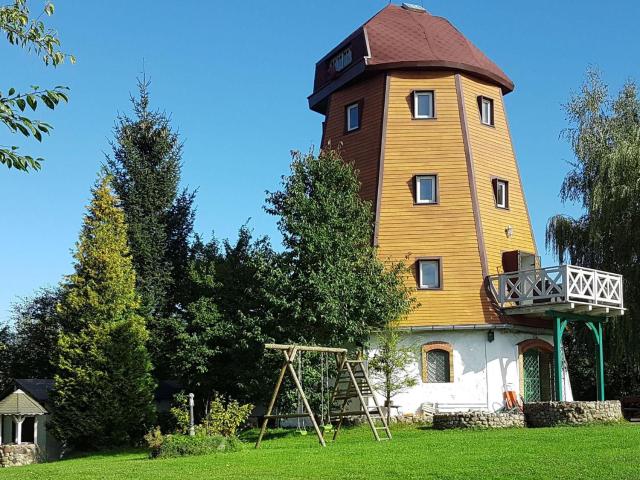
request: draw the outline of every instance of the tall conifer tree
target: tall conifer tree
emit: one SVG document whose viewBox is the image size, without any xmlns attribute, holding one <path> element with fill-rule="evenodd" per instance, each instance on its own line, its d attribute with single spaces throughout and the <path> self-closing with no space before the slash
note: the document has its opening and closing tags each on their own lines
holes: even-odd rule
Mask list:
<svg viewBox="0 0 640 480">
<path fill-rule="evenodd" d="M 113 178 L 113 186 L 122 203 L 128 227 L 128 235 L 134 267 L 137 275 L 137 289 L 141 296 L 143 311 L 148 318 L 151 340 L 149 346 L 158 377 L 169 376 L 169 359 L 173 354 L 174 320 L 170 318 L 182 309 L 188 287 L 188 261 L 190 237 L 192 233 L 194 216 L 192 205 L 194 194 L 185 190 L 179 191 L 181 164 L 181 145 L 178 135 L 172 131 L 168 117 L 162 112 L 150 110 L 149 101 L 148 83 L 144 79 L 138 82 L 139 96 L 131 99 L 135 117 L 120 116 L 116 126 L 112 157 L 107 157 L 107 167 Z"/>
<path fill-rule="evenodd" d="M 69 276 L 63 286 L 62 299 L 58 307 L 63 330 L 59 340 L 58 372 L 55 377 L 55 389 L 51 397 L 55 407 L 51 427 L 56 437 L 70 446 L 77 446 L 84 449 L 130 444 L 138 440 L 152 424 L 154 416 L 153 405 L 154 383 L 151 374 L 152 366 L 145 346 L 148 336 L 143 317 L 138 313 L 140 301 L 135 289 L 135 275 L 128 247 L 124 214 L 111 190 L 109 177 L 103 175 L 96 184 L 75 252 L 75 273 Z"/>
</svg>

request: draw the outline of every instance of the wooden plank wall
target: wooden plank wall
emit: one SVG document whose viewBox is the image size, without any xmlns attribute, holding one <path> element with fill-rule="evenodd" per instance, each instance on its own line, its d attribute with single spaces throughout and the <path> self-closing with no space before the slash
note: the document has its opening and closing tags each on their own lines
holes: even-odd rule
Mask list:
<svg viewBox="0 0 640 480">
<path fill-rule="evenodd" d="M 330 100 L 326 118 L 325 131 L 323 142 L 323 149 L 330 144 L 334 148 L 340 148 L 343 158 L 355 164 L 355 168 L 359 171 L 359 178 L 361 182 L 361 194 L 364 199 L 371 201 L 374 209 L 377 192 L 377 183 L 384 101 L 385 85 L 385 75 L 381 73 L 342 89 L 333 94 Z M 360 129 L 349 133 L 345 133 L 345 110 L 346 106 L 356 102 L 363 100 L 362 124 Z"/>
<path fill-rule="evenodd" d="M 461 74 L 461 84 L 465 108 L 470 160 L 466 155 L 454 72 L 395 71 L 387 73 L 389 83 L 387 113 L 384 143 L 382 138 L 386 75 L 382 73 L 362 80 L 333 94 L 327 112 L 323 146 L 340 147 L 344 159 L 355 163 L 362 186 L 362 196 L 375 206 L 378 184 L 378 170 L 381 144 L 384 144 L 380 215 L 378 219 L 378 246 L 381 259 L 385 261 L 404 261 L 412 270 L 406 281 L 415 291 L 419 306 L 403 324 L 410 326 L 479 324 L 502 322 L 493 308 L 485 290 L 467 161 L 472 161 L 489 274 L 501 271 L 501 251 L 517 249 L 536 252 L 504 111 L 503 98 L 498 87 Z M 441 290 L 417 290 L 416 260 L 424 257 L 441 257 L 443 274 Z M 438 174 L 439 205 L 414 205 L 413 177 L 418 174 Z M 412 94 L 413 90 L 435 90 L 436 120 L 416 120 L 412 118 Z M 345 106 L 360 100 L 364 101 L 361 130 L 345 135 Z M 509 211 L 495 208 L 491 179 L 494 175 L 509 181 Z M 480 123 L 477 95 L 484 95 L 494 99 L 495 127 L 488 127 Z M 512 225 L 515 234 L 509 240 L 504 232 L 507 225 Z"/>
<path fill-rule="evenodd" d="M 475 178 L 487 254 L 489 275 L 502 273 L 502 251 L 521 250 L 537 254 L 522 187 L 508 129 L 502 94 L 499 87 L 468 76 L 462 75 L 462 82 L 465 102 L 468 118 L 468 129 L 475 170 Z M 509 210 L 496 208 L 491 177 L 501 177 L 509 182 Z M 494 100 L 494 127 L 481 124 L 477 98 L 480 94 Z M 513 236 L 509 239 L 504 231 L 510 224 L 513 228 Z"/>
<path fill-rule="evenodd" d="M 482 289 L 483 279 L 470 191 L 454 75 L 450 73 L 392 72 L 390 76 L 389 98 L 384 157 L 384 170 L 378 241 L 381 259 L 403 260 L 407 256 L 407 263 L 412 266 L 412 277 L 407 280 L 412 287 L 417 287 L 415 263 L 419 257 L 441 257 L 443 274 L 441 290 L 415 290 L 420 307 L 405 321 L 406 325 L 417 326 L 485 323 L 485 308 Z M 414 205 L 413 176 L 422 173 L 438 174 L 439 205 Z M 436 119 L 416 120 L 412 118 L 411 98 L 413 90 L 435 90 Z"/>
</svg>

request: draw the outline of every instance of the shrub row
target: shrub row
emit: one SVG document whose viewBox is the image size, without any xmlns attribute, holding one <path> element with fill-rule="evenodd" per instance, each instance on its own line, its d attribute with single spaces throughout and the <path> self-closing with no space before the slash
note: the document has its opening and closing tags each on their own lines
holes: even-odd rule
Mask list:
<svg viewBox="0 0 640 480">
<path fill-rule="evenodd" d="M 237 437 L 228 437 L 201 435 L 191 436 L 178 434 L 162 436 L 161 441 L 157 442 L 152 446 L 150 454 L 151 458 L 168 458 L 195 455 L 202 455 L 223 452 L 233 452 L 242 449 L 242 443 Z"/>
</svg>

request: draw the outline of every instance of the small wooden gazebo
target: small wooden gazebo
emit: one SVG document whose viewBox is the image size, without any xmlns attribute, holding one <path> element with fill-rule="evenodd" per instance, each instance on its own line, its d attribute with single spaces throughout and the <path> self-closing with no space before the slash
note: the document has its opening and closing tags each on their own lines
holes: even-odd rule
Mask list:
<svg viewBox="0 0 640 480">
<path fill-rule="evenodd" d="M 38 418 L 48 414 L 44 407 L 21 389 L 17 389 L 0 400 L 0 426 L 4 425 L 4 420 L 5 416 L 11 417 L 16 426 L 15 431 L 15 437 L 6 442 L 2 437 L 2 428 L 0 428 L 0 445 L 4 443 L 10 443 L 22 444 L 23 435 L 22 428 L 25 419 L 30 418 L 34 418 L 33 427 L 33 443 L 38 445 Z"/>
</svg>

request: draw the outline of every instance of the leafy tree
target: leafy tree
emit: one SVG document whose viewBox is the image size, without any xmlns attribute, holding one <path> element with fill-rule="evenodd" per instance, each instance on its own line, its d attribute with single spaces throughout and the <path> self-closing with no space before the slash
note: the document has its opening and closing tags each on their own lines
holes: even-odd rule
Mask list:
<svg viewBox="0 0 640 480">
<path fill-rule="evenodd" d="M 13 326 L 13 333 L 11 345 L 8 354 L 11 359 L 11 378 L 52 378 L 55 372 L 57 359 L 57 346 L 61 329 L 60 320 L 56 308 L 61 298 L 59 289 L 42 289 L 31 298 L 23 299 L 20 303 L 13 305 L 11 318 Z"/>
<path fill-rule="evenodd" d="M 405 267 L 401 264 L 386 265 L 378 259 L 376 249 L 372 247 L 373 219 L 371 204 L 359 197 L 360 184 L 353 166 L 343 161 L 337 151 L 323 150 L 319 155 L 294 153 L 291 168 L 291 175 L 283 178 L 283 190 L 267 195 L 267 212 L 279 216 L 278 223 L 286 249 L 283 254 L 284 272 L 278 285 L 283 304 L 279 316 L 282 328 L 289 333 L 291 340 L 328 345 L 344 345 L 365 344 L 372 329 L 380 329 L 390 321 L 403 315 L 411 308 L 413 298 L 404 281 Z"/>
<path fill-rule="evenodd" d="M 56 437 L 70 446 L 86 449 L 129 444 L 140 440 L 152 424 L 154 416 L 153 397 L 154 383 L 150 373 L 152 368 L 145 345 L 148 337 L 143 317 L 139 313 L 140 301 L 135 289 L 135 274 L 128 249 L 124 214 L 112 192 L 109 176 L 102 176 L 96 184 L 75 252 L 75 273 L 69 276 L 63 286 L 62 297 L 58 310 L 62 320 L 63 330 L 58 343 L 59 354 L 58 367 L 52 399 L 54 406 L 51 427 Z"/>
<path fill-rule="evenodd" d="M 12 355 L 13 337 L 11 330 L 8 325 L 0 326 L 0 391 L 4 391 L 10 386 L 10 382 L 13 378 L 11 370 L 12 366 L 11 364 L 12 360 L 11 355 Z"/>
<path fill-rule="evenodd" d="M 4 32 L 9 43 L 39 55 L 45 64 L 56 66 L 64 62 L 67 57 L 74 64 L 75 58 L 60 51 L 60 41 L 55 31 L 47 28 L 40 18 L 32 18 L 26 0 L 14 0 L 11 4 L 0 5 L 0 31 Z M 12 133 L 19 133 L 26 137 L 32 136 L 38 141 L 42 141 L 42 135 L 50 132 L 52 126 L 47 123 L 27 117 L 23 112 L 30 109 L 34 112 L 40 102 L 52 110 L 62 101 L 67 102 L 67 87 L 57 86 L 52 89 L 42 89 L 38 86 L 32 86 L 29 91 L 19 92 L 13 87 L 9 88 L 6 94 L 0 91 L 0 122 L 4 123 Z M 9 147 L 0 147 L 0 162 L 8 167 L 24 171 L 41 169 L 42 159 L 20 154 L 16 145 Z M 54 4 L 46 1 L 43 13 L 50 17 L 54 12 Z"/>
<path fill-rule="evenodd" d="M 625 307 L 629 309 L 628 314 L 607 323 L 607 340 L 605 344 L 606 379 L 609 395 L 618 396 L 640 391 L 640 274 L 640 155 L 640 100 L 636 83 L 630 81 L 626 83 L 616 98 L 610 98 L 608 88 L 602 81 L 598 72 L 590 70 L 580 92 L 573 96 L 564 107 L 571 125 L 564 133 L 572 148 L 575 157 L 570 171 L 564 180 L 560 194 L 563 202 L 577 202 L 583 207 L 583 213 L 578 219 L 559 214 L 549 220 L 546 236 L 547 245 L 557 256 L 560 262 L 567 260 L 574 264 L 620 273 L 624 276 Z M 591 362 L 587 368 L 573 369 L 574 384 L 592 384 L 594 376 Z M 576 332 L 584 341 L 589 332 L 581 330 Z M 568 365 L 581 365 L 585 363 L 571 358 Z"/>
<path fill-rule="evenodd" d="M 243 400 L 262 398 L 266 389 L 262 359 L 264 343 L 272 340 L 276 328 L 271 309 L 271 281 L 275 278 L 276 257 L 266 237 L 253 241 L 251 233 L 246 227 L 242 227 L 235 245 L 225 240 L 221 247 L 218 241 L 214 239 L 205 244 L 198 238 L 194 245 L 191 266 L 194 300 L 188 307 L 188 323 L 180 337 L 181 345 L 175 356 L 176 371 L 181 372 L 182 382 L 196 393 L 197 398 L 207 402 L 215 392 Z"/>
<path fill-rule="evenodd" d="M 396 321 L 390 321 L 378 334 L 377 350 L 369 362 L 369 368 L 376 374 L 373 378 L 374 388 L 383 394 L 385 401 L 387 420 L 390 421 L 392 400 L 396 395 L 417 384 L 417 379 L 410 369 L 415 363 L 415 351 L 411 348 L 401 344 L 402 336 Z"/>
<path fill-rule="evenodd" d="M 163 113 L 150 110 L 149 103 L 148 83 L 144 79 L 139 82 L 139 98 L 132 98 L 135 117 L 122 116 L 118 118 L 113 146 L 113 156 L 107 158 L 107 167 L 113 178 L 113 186 L 122 202 L 128 227 L 128 237 L 137 278 L 137 288 L 142 300 L 143 311 L 149 319 L 150 349 L 158 377 L 169 376 L 170 357 L 174 354 L 172 329 L 179 320 L 174 316 L 182 311 L 190 286 L 188 277 L 189 243 L 192 234 L 194 213 L 192 206 L 194 194 L 185 190 L 179 192 L 181 161 L 181 144 L 177 134 L 172 131 L 168 117 Z"/>
</svg>

